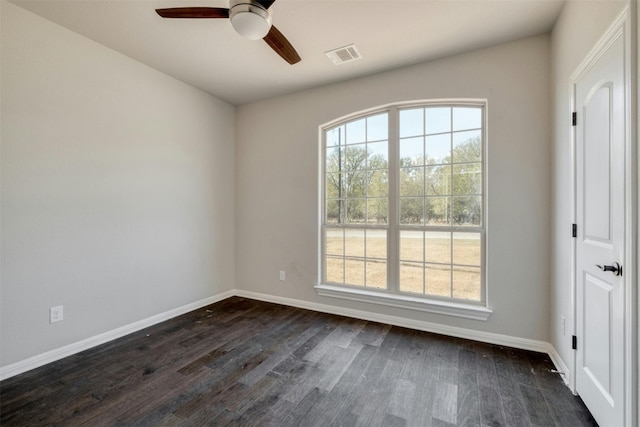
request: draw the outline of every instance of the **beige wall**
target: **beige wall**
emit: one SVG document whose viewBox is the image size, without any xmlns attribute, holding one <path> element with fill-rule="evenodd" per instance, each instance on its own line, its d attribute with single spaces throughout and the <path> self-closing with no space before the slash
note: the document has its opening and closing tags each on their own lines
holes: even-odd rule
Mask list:
<svg viewBox="0 0 640 427">
<path fill-rule="evenodd" d="M 238 289 L 311 302 L 315 302 L 531 339 L 548 341 L 549 321 L 549 247 L 551 186 L 550 175 L 550 41 L 548 36 L 539 36 L 491 48 L 238 107 L 237 120 L 237 184 L 236 285 Z M 488 102 L 488 254 L 487 258 L 489 301 L 494 313 L 487 322 L 483 322 L 317 296 L 313 286 L 317 280 L 318 238 L 318 126 L 328 121 L 359 110 L 397 101 L 456 97 L 461 98 L 486 98 Z M 278 280 L 278 270 L 287 271 L 287 281 Z"/>
<path fill-rule="evenodd" d="M 629 1 L 586 1 L 578 0 L 567 2 L 552 32 L 552 58 L 553 98 L 551 104 L 554 108 L 553 159 L 552 166 L 554 195 L 552 211 L 553 215 L 552 241 L 551 308 L 550 342 L 557 350 L 561 358 L 570 367 L 574 364 L 571 348 L 571 249 L 572 239 L 570 233 L 572 217 L 571 170 L 571 98 L 570 77 Z M 566 333 L 562 335 L 561 316 L 566 319 Z"/>
<path fill-rule="evenodd" d="M 1 96 L 2 118 L 1 141 L 1 208 L 0 365 L 4 366 L 232 289 L 234 285 L 234 227 L 235 111 L 234 107 L 4 1 L 1 5 Z M 49 306 L 64 305 L 64 321 L 50 325 L 48 315 Z"/>
</svg>

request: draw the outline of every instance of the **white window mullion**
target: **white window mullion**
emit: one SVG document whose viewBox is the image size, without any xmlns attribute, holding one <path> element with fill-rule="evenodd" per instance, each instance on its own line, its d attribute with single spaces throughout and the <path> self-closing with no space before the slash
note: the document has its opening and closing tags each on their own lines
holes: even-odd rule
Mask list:
<svg viewBox="0 0 640 427">
<path fill-rule="evenodd" d="M 423 159 L 422 170 L 423 178 L 422 189 L 423 215 L 421 227 L 422 233 L 422 293 L 425 294 L 427 289 L 426 285 L 427 281 L 426 266 L 426 233 L 425 228 L 428 222 L 428 217 L 427 204 L 428 200 L 427 193 L 427 169 L 426 165 L 427 151 L 427 110 L 423 108 L 423 120 L 422 139 Z"/>
<path fill-rule="evenodd" d="M 388 173 L 389 186 L 388 191 L 388 225 L 387 286 L 390 291 L 399 291 L 399 232 L 398 230 L 399 218 L 399 142 L 398 109 L 394 107 L 389 110 L 389 119 L 388 130 L 389 134 Z"/>
<path fill-rule="evenodd" d="M 346 229 L 342 227 L 342 241 L 343 245 L 342 252 L 342 283 L 345 283 L 346 279 Z"/>
<path fill-rule="evenodd" d="M 454 159 L 454 136 L 455 132 L 453 131 L 454 127 L 454 108 L 451 108 L 450 117 L 451 128 L 450 143 L 450 159 L 449 195 L 448 194 L 449 202 L 449 226 L 451 229 L 450 234 L 450 260 L 449 283 L 449 296 L 453 298 L 454 276 L 454 271 L 455 267 L 453 262 L 454 260 L 454 233 L 453 229 L 454 225 L 454 221 L 453 217 L 454 213 L 454 161 L 458 159 Z"/>
<path fill-rule="evenodd" d="M 454 269 L 455 268 L 453 263 L 454 253 L 454 233 L 452 230 L 449 234 L 450 238 L 450 273 L 449 284 L 450 282 L 449 291 L 450 297 L 453 297 Z M 451 197 L 451 202 L 453 201 L 453 197 Z M 451 222 L 453 221 L 451 217 Z"/>
</svg>

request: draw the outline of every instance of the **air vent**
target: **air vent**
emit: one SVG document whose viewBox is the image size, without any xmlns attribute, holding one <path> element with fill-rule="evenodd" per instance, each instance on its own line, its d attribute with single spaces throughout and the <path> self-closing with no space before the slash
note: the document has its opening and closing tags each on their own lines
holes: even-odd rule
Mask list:
<svg viewBox="0 0 640 427">
<path fill-rule="evenodd" d="M 352 61 L 357 60 L 362 58 L 358 50 L 354 44 L 352 44 L 325 53 L 334 64 L 337 65 Z"/>
</svg>

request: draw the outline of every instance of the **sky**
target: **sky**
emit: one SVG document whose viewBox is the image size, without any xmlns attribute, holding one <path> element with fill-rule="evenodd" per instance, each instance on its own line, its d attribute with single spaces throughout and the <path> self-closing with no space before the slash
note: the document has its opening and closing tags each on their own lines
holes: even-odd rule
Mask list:
<svg viewBox="0 0 640 427">
<path fill-rule="evenodd" d="M 452 147 L 456 147 L 472 138 L 481 136 L 482 110 L 478 107 L 429 107 L 401 109 L 399 116 L 399 149 L 401 158 L 421 158 L 425 155 L 439 163 L 449 156 Z M 327 147 L 342 144 L 366 144 L 370 155 L 379 155 L 388 160 L 388 113 L 383 113 L 356 120 L 327 131 Z"/>
</svg>

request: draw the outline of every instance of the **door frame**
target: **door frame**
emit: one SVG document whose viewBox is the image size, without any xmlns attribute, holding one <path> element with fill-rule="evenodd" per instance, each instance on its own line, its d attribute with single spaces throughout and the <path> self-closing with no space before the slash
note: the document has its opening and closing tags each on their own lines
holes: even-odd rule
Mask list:
<svg viewBox="0 0 640 427">
<path fill-rule="evenodd" d="M 625 378 L 624 393 L 624 425 L 628 427 L 635 426 L 638 415 L 636 404 L 640 398 L 638 387 L 638 366 L 636 362 L 638 353 L 638 317 L 637 306 L 639 294 L 636 289 L 639 271 L 637 246 L 638 218 L 638 180 L 637 169 L 638 161 L 636 112 L 637 103 L 636 72 L 636 58 L 631 53 L 636 51 L 636 20 L 633 1 L 620 14 L 584 59 L 570 78 L 571 112 L 576 111 L 576 84 L 593 66 L 614 40 L 621 36 L 624 41 L 624 59 L 625 105 L 625 174 L 624 178 L 625 188 L 625 203 L 624 212 L 626 237 L 624 247 L 624 283 L 625 289 L 624 298 L 625 302 L 624 361 Z M 570 330 L 572 335 L 576 335 L 577 325 L 577 280 L 576 276 L 577 262 L 576 256 L 577 242 L 573 238 L 571 246 L 571 287 Z M 571 126 L 571 177 L 572 223 L 576 224 L 577 212 L 577 140 L 576 127 Z M 570 370 L 569 387 L 576 394 L 577 351 L 573 350 Z"/>
</svg>

